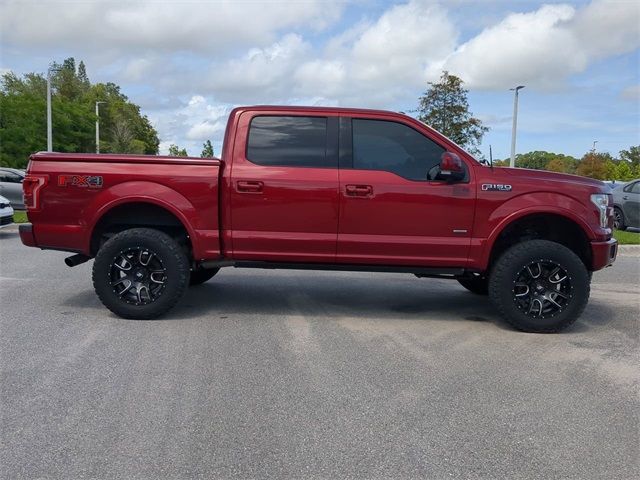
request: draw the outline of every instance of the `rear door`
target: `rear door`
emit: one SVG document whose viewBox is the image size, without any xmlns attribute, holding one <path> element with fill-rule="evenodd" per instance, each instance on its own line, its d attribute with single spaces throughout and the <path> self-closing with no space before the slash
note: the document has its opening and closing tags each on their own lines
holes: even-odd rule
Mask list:
<svg viewBox="0 0 640 480">
<path fill-rule="evenodd" d="M 235 260 L 262 260 L 288 262 L 333 262 L 335 258 L 337 238 L 338 206 L 338 153 L 337 148 L 338 116 L 315 114 L 311 115 L 256 111 L 243 113 L 239 120 L 231 167 L 230 204 L 231 246 Z"/>
<path fill-rule="evenodd" d="M 630 226 L 636 228 L 640 228 L 640 180 L 624 187 L 622 198 L 622 206 L 627 226 Z"/>
<path fill-rule="evenodd" d="M 340 135 L 340 211 L 337 260 L 343 263 L 386 264 L 443 267 L 464 265 L 468 258 L 475 205 L 475 189 L 471 181 L 472 169 L 467 165 L 466 179 L 456 184 L 438 180 L 439 163 L 445 148 L 415 126 L 396 119 L 364 118 L 342 119 Z"/>
</svg>

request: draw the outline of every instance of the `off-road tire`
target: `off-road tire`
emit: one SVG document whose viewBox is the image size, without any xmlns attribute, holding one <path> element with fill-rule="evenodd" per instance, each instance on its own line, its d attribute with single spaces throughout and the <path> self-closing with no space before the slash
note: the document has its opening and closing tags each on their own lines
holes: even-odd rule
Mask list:
<svg viewBox="0 0 640 480">
<path fill-rule="evenodd" d="M 582 313 L 588 301 L 590 292 L 590 275 L 581 259 L 573 251 L 558 243 L 545 240 L 531 240 L 514 245 L 502 254 L 496 262 L 489 279 L 489 297 L 503 318 L 515 328 L 527 332 L 548 333 L 557 332 L 571 325 Z M 518 299 L 516 295 L 524 287 L 516 287 L 516 281 L 529 265 L 536 265 L 540 262 L 557 265 L 566 273 L 566 277 L 569 281 L 565 291 L 566 299 L 560 300 L 565 303 L 563 308 L 553 315 L 543 316 L 541 303 L 540 316 L 532 318 L 531 313 L 522 308 L 522 299 Z M 535 291 L 528 296 L 530 297 L 539 293 Z M 546 290 L 551 292 L 555 294 L 555 290 Z M 535 267 L 530 267 L 536 272 Z"/>
<path fill-rule="evenodd" d="M 469 291 L 477 295 L 488 295 L 488 288 L 489 281 L 486 276 L 475 275 L 471 277 L 463 277 L 457 278 L 457 281 L 465 288 Z"/>
<path fill-rule="evenodd" d="M 188 286 L 190 271 L 189 262 L 185 252 L 176 240 L 165 233 L 154 229 L 144 228 L 134 228 L 119 233 L 113 236 L 99 249 L 94 262 L 92 276 L 95 291 L 102 303 L 115 314 L 123 318 L 140 320 L 157 318 L 175 306 L 184 294 Z M 122 295 L 118 295 L 112 281 L 115 264 L 122 254 L 137 249 L 141 251 L 147 249 L 153 253 L 155 261 L 161 262 L 163 270 L 161 286 L 163 287 L 157 297 L 151 300 L 151 295 L 147 291 L 148 303 L 142 304 L 133 304 L 124 300 Z"/>
<path fill-rule="evenodd" d="M 195 270 L 191 271 L 189 283 L 190 287 L 191 286 L 199 285 L 206 282 L 218 273 L 219 268 L 214 268 L 212 269 L 203 269 Z"/>
<path fill-rule="evenodd" d="M 627 227 L 625 223 L 625 218 L 622 209 L 616 206 L 615 208 L 614 206 L 614 228 L 618 229 L 623 231 L 627 229 Z"/>
</svg>

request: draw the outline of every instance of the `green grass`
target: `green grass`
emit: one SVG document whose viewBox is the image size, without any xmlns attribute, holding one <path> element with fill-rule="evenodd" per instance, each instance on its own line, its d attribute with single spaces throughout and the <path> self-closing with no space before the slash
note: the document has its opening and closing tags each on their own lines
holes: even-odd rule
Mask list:
<svg viewBox="0 0 640 480">
<path fill-rule="evenodd" d="M 618 240 L 619 244 L 624 245 L 640 245 L 640 233 L 627 231 L 614 230 L 614 237 Z"/>
<path fill-rule="evenodd" d="M 13 216 L 15 224 L 16 223 L 23 223 L 28 222 L 27 215 L 25 211 L 14 211 L 14 216 Z"/>
</svg>

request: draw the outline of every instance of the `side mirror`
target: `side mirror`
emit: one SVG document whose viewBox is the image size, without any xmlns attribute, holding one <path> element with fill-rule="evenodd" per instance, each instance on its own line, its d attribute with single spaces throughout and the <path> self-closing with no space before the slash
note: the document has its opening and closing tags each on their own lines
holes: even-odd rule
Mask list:
<svg viewBox="0 0 640 480">
<path fill-rule="evenodd" d="M 440 170 L 438 176 L 440 179 L 448 181 L 459 181 L 464 179 L 465 175 L 465 171 L 463 162 L 457 154 L 452 152 L 446 151 L 441 155 Z"/>
</svg>

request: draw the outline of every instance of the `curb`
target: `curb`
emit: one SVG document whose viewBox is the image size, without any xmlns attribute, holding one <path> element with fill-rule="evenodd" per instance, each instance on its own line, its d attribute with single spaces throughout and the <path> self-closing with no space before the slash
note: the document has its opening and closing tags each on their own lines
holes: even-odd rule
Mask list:
<svg viewBox="0 0 640 480">
<path fill-rule="evenodd" d="M 618 245 L 618 255 L 634 255 L 632 256 L 640 255 L 640 245 Z"/>
</svg>

